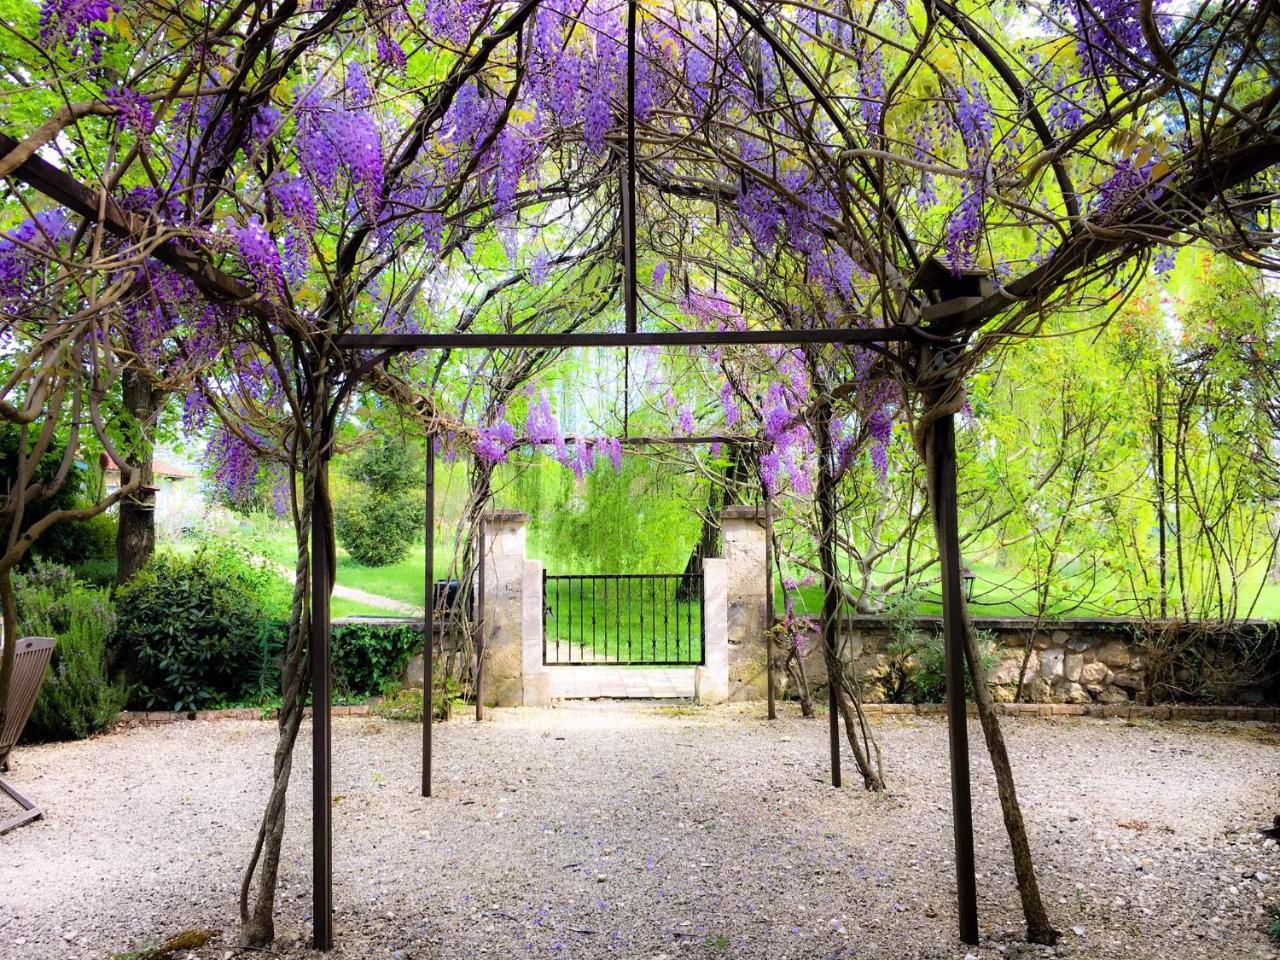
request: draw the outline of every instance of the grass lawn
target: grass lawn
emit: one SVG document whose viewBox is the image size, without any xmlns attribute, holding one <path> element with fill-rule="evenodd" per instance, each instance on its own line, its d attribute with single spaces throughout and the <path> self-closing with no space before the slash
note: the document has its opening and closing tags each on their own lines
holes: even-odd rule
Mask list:
<svg viewBox="0 0 1280 960">
<path fill-rule="evenodd" d="M 1022 617 L 1035 615 L 1035 596 L 1030 582 L 1016 577 L 998 567 L 988 564 L 974 564 L 971 568 L 975 576 L 970 604 L 975 617 Z M 1241 582 L 1239 616 L 1265 620 L 1280 618 L 1280 584 L 1265 582 L 1260 585 L 1258 575 Z M 1117 608 L 1101 587 L 1095 596 L 1081 604 L 1062 602 L 1051 605 L 1050 616 L 1055 619 L 1137 616 L 1137 610 Z M 819 616 L 822 606 L 822 589 L 819 583 L 797 588 L 797 614 Z M 922 591 L 918 605 L 919 615 L 940 616 L 942 611 L 940 586 L 935 584 Z M 777 611 L 783 610 L 783 591 L 779 583 L 777 590 Z M 1170 600 L 1170 616 L 1179 615 L 1175 600 Z M 846 611 L 852 613 L 853 609 L 846 605 Z"/>
<path fill-rule="evenodd" d="M 380 568 L 365 567 L 353 561 L 344 549 L 339 548 L 337 584 L 407 604 L 421 610 L 424 589 L 423 547 L 421 541 L 413 546 L 402 561 Z M 974 564 L 973 611 L 978 616 L 1016 617 L 1034 615 L 1034 597 L 1029 584 L 992 565 Z M 274 518 L 263 516 L 243 521 L 237 530 L 229 532 L 255 552 L 289 569 L 294 564 L 292 529 Z M 1051 612 L 1054 618 L 1124 616 L 1134 611 L 1105 606 L 1104 593 L 1099 589 L 1098 598 L 1082 605 L 1058 604 Z M 399 615 L 380 606 L 335 596 L 332 607 L 334 617 Z M 1280 584 L 1266 582 L 1250 615 L 1259 619 L 1280 619 Z M 797 588 L 797 613 L 816 617 L 821 611 L 822 591 L 818 583 Z M 436 544 L 436 579 L 448 578 L 453 557 L 452 544 L 441 537 Z M 923 592 L 918 608 L 921 615 L 940 615 L 942 598 L 936 586 Z M 1240 587 L 1242 617 L 1259 587 L 1257 576 Z M 595 608 L 597 622 L 625 613 L 611 595 L 609 612 L 600 600 Z M 554 616 L 548 618 L 548 639 L 569 640 L 569 623 L 556 624 Z M 622 617 L 619 632 L 631 628 L 633 644 L 639 635 L 639 610 Z M 291 586 L 286 576 L 280 576 L 281 602 L 288 603 Z M 783 611 L 783 591 L 780 582 L 776 587 L 776 610 Z M 681 639 L 682 657 L 687 637 L 682 625 Z M 697 603 L 693 605 L 693 616 L 700 616 Z M 576 632 L 572 639 L 578 640 L 585 636 Z M 1171 613 L 1177 614 L 1176 605 L 1171 604 Z"/>
<path fill-rule="evenodd" d="M 594 578 L 548 580 L 545 641 L 549 660 L 560 662 L 582 658 L 583 646 L 608 659 L 644 663 L 700 662 L 702 658 L 702 598 L 683 600 L 677 595 L 678 576 L 658 581 L 647 579 L 605 580 Z"/>
</svg>

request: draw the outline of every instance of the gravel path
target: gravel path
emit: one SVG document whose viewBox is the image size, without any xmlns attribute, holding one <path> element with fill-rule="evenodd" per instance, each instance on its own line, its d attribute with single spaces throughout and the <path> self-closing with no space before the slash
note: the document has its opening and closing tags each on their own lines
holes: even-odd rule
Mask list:
<svg viewBox="0 0 1280 960">
<path fill-rule="evenodd" d="M 975 730 L 975 794 L 983 944 L 970 952 L 956 944 L 944 727 L 938 718 L 877 721 L 892 792 L 884 798 L 824 785 L 825 722 L 788 717 L 768 726 L 753 708 L 702 709 L 595 703 L 542 711 L 495 711 L 492 722 L 455 721 L 438 729 L 437 798 L 417 797 L 419 731 L 413 726 L 356 717 L 335 720 L 335 850 L 338 957 L 471 958 L 938 958 L 1040 956 L 1091 958 L 1277 958 L 1265 935 L 1270 907 L 1280 901 L 1280 853 L 1253 831 L 1280 809 L 1280 729 L 1244 724 L 1153 724 L 1087 720 L 1005 720 L 1047 902 L 1065 937 L 1057 951 L 1025 948 L 1017 939 L 1019 911 L 993 786 Z M 179 930 L 200 926 L 226 931 L 200 958 L 233 956 L 236 891 L 267 788 L 273 723 L 225 721 L 140 727 L 88 742 L 19 749 L 13 780 L 46 805 L 48 820 L 0 839 L 0 958 L 101 958 L 158 943 Z M 288 957 L 307 956 L 309 897 L 309 735 L 304 729 L 281 881 L 278 948 Z"/>
</svg>

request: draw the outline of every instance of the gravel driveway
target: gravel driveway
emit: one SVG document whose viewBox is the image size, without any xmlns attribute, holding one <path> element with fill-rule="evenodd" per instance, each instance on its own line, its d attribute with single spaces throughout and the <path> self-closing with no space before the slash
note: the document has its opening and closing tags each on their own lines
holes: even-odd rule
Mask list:
<svg viewBox="0 0 1280 960">
<path fill-rule="evenodd" d="M 490 722 L 456 721 L 438 728 L 435 799 L 417 797 L 419 732 L 416 726 L 363 718 L 336 719 L 334 790 L 337 957 L 472 958 L 908 958 L 1050 956 L 1101 958 L 1276 958 L 1266 936 L 1271 905 L 1280 902 L 1280 853 L 1253 831 L 1280 810 L 1280 729 L 1263 725 L 1005 719 L 1047 903 L 1065 936 L 1056 951 L 1020 945 L 1017 898 L 985 751 L 974 730 L 975 793 L 982 945 L 969 951 L 956 943 L 944 725 L 939 717 L 878 720 L 891 792 L 881 797 L 825 785 L 825 722 L 789 716 L 771 725 L 753 708 L 704 709 L 594 703 L 541 711 L 494 711 Z M 49 819 L 0 839 L 0 958 L 102 958 L 156 944 L 187 927 L 213 927 L 225 932 L 198 957 L 233 956 L 238 880 L 263 807 L 275 728 L 270 722 L 222 721 L 139 727 L 88 742 L 19 749 L 13 780 L 46 806 Z M 281 878 L 278 949 L 287 956 L 307 956 L 310 888 L 309 732 L 304 728 Z"/>
</svg>

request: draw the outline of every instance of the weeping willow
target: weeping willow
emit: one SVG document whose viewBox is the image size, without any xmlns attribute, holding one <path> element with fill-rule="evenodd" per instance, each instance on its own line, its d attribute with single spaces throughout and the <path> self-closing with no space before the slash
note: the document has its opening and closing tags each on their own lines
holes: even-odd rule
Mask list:
<svg viewBox="0 0 1280 960">
<path fill-rule="evenodd" d="M 606 461 L 581 479 L 544 454 L 523 455 L 501 468 L 501 482 L 495 485 L 495 506 L 521 510 L 529 515 L 529 555 L 542 561 L 550 573 L 680 573 L 701 531 L 698 507 L 707 499 L 695 474 L 672 470 L 670 464 L 653 461 L 629 451 L 618 474 Z"/>
</svg>

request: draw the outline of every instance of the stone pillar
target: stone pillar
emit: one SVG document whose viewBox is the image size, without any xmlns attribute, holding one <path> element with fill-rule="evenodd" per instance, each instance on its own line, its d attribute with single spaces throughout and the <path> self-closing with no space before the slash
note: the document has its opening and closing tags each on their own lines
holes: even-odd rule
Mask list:
<svg viewBox="0 0 1280 960">
<path fill-rule="evenodd" d="M 727 604 L 727 565 L 724 559 L 703 559 L 703 604 L 705 665 L 695 668 L 695 700 L 702 704 L 724 703 L 729 697 L 729 628 Z"/>
<path fill-rule="evenodd" d="M 723 558 L 727 568 L 727 603 L 729 658 L 728 679 L 728 699 L 732 701 L 763 700 L 767 695 L 767 653 L 765 639 L 768 579 L 766 568 L 766 518 L 764 509 L 750 506 L 729 506 L 722 513 Z"/>
<path fill-rule="evenodd" d="M 524 566 L 523 589 L 523 634 L 522 638 L 523 664 L 523 706 L 551 706 L 550 679 L 550 669 L 543 664 L 543 631 L 544 627 L 543 610 L 543 567 L 540 562 L 526 560 Z"/>
<path fill-rule="evenodd" d="M 520 706 L 524 701 L 523 666 L 523 637 L 525 625 L 526 559 L 526 531 L 527 515 L 518 511 L 494 511 L 485 516 L 484 571 L 483 687 L 481 694 L 486 705 L 501 707 Z"/>
</svg>

